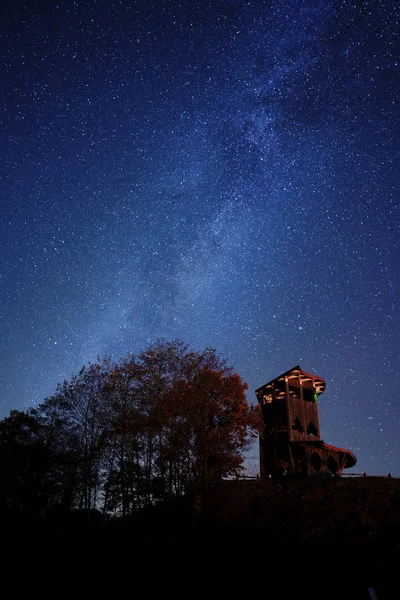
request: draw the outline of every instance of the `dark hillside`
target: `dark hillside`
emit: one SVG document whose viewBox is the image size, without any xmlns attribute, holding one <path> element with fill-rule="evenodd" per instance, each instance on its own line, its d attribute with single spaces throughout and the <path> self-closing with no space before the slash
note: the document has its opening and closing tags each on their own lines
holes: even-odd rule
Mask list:
<svg viewBox="0 0 400 600">
<path fill-rule="evenodd" d="M 373 588 L 378 600 L 384 600 L 394 597 L 400 554 L 400 480 L 380 477 L 314 480 L 250 481 L 225 481 L 210 490 L 206 505 L 194 502 L 182 502 L 165 511 L 158 509 L 132 524 L 132 530 L 141 531 L 142 539 L 147 539 L 150 546 L 160 548 L 165 560 L 189 561 L 194 570 L 200 564 L 213 569 L 215 577 L 228 585 L 227 576 L 232 593 L 241 589 L 254 592 L 271 591 L 281 586 L 279 596 L 285 598 L 312 590 L 325 598 L 346 598 L 371 600 L 368 587 Z"/>
<path fill-rule="evenodd" d="M 397 597 L 397 574 L 400 562 L 400 480 L 378 477 L 344 479 L 261 481 L 225 481 L 211 488 L 206 501 L 197 496 L 158 506 L 125 519 L 103 520 L 99 512 L 55 514 L 33 524 L 26 520 L 8 521 L 8 543 L 19 557 L 24 548 L 31 550 L 33 545 L 42 562 L 44 556 L 58 568 L 73 564 L 77 569 L 95 567 L 105 561 L 108 577 L 120 572 L 125 582 L 134 571 L 137 585 L 145 578 L 147 585 L 177 589 L 189 580 L 199 593 L 212 589 L 237 594 L 239 590 L 270 597 L 291 598 L 313 592 L 324 598 L 372 600 L 368 588 L 373 588 L 377 600 L 388 600 Z"/>
<path fill-rule="evenodd" d="M 319 544 L 393 545 L 400 544 L 400 480 L 382 477 L 348 478 L 347 479 L 299 480 L 256 482 L 250 481 L 224 482 L 210 492 L 208 513 L 215 523 L 217 529 L 222 526 L 236 530 L 247 531 L 250 535 L 267 534 L 271 543 L 278 544 L 296 543 Z"/>
</svg>

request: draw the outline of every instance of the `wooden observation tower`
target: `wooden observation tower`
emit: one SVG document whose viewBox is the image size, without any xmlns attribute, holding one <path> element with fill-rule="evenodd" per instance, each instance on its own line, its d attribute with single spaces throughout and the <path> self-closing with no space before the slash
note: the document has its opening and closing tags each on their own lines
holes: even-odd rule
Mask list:
<svg viewBox="0 0 400 600">
<path fill-rule="evenodd" d="M 318 410 L 318 398 L 326 388 L 325 381 L 320 377 L 308 374 L 301 370 L 300 366 L 296 366 L 256 390 L 257 399 L 261 406 L 265 428 L 260 436 L 260 474 L 262 478 L 279 478 L 285 476 L 310 477 L 317 476 L 340 476 L 343 469 L 353 467 L 356 463 L 356 457 L 348 450 L 328 445 L 321 440 Z"/>
</svg>

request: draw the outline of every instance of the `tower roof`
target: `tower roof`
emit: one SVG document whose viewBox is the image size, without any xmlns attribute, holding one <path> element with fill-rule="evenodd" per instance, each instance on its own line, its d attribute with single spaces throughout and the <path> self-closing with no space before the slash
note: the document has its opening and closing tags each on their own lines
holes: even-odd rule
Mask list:
<svg viewBox="0 0 400 600">
<path fill-rule="evenodd" d="M 299 365 L 297 365 L 270 381 L 265 384 L 256 390 L 257 397 L 259 391 L 264 390 L 269 387 L 274 387 L 274 383 L 275 384 L 279 382 L 284 382 L 286 377 L 290 380 L 291 378 L 299 380 L 299 378 L 302 383 L 307 382 L 311 382 L 313 386 L 316 390 L 318 395 L 322 394 L 326 387 L 325 379 L 315 375 L 309 374 L 302 370 Z"/>
<path fill-rule="evenodd" d="M 353 467 L 357 463 L 357 459 L 355 455 L 349 450 L 333 446 L 324 442 L 323 441 L 322 446 L 323 449 L 332 451 L 337 453 L 339 457 L 339 462 L 344 465 L 344 468 L 349 468 Z"/>
</svg>

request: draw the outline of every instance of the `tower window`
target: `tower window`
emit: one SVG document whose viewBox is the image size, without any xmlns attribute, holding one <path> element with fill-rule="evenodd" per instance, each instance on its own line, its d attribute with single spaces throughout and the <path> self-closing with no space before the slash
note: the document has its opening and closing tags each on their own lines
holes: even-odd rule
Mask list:
<svg viewBox="0 0 400 600">
<path fill-rule="evenodd" d="M 338 472 L 338 463 L 334 460 L 332 456 L 329 456 L 328 460 L 327 461 L 327 467 L 330 472 L 334 475 Z"/>
<path fill-rule="evenodd" d="M 297 431 L 298 431 L 301 433 L 305 432 L 304 431 L 304 429 L 299 418 L 297 417 L 296 417 L 292 425 L 292 430 Z"/>
<path fill-rule="evenodd" d="M 320 457 L 315 451 L 310 458 L 310 463 L 314 470 L 318 472 L 321 468 L 321 466 L 322 462 Z"/>
<path fill-rule="evenodd" d="M 318 432 L 315 425 L 311 420 L 307 428 L 307 435 L 318 437 Z"/>
</svg>

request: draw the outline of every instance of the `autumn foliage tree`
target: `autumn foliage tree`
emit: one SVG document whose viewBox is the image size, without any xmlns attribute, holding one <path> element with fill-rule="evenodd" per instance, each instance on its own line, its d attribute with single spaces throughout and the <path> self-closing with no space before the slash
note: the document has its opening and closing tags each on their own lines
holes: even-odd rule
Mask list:
<svg viewBox="0 0 400 600">
<path fill-rule="evenodd" d="M 46 448 L 48 476 L 57 492 L 49 502 L 68 504 L 72 508 L 101 509 L 105 513 L 126 516 L 156 502 L 183 495 L 194 489 L 206 489 L 213 482 L 225 477 L 237 477 L 243 469 L 244 453 L 258 433 L 260 418 L 257 408 L 248 404 L 245 393 L 247 386 L 236 372 L 210 348 L 196 353 L 180 341 L 166 342 L 160 341 L 136 355 L 130 354 L 115 363 L 105 358 L 82 368 L 80 372 L 58 386 L 56 393 L 30 412 L 31 426 L 40 429 L 40 441 Z"/>
</svg>

